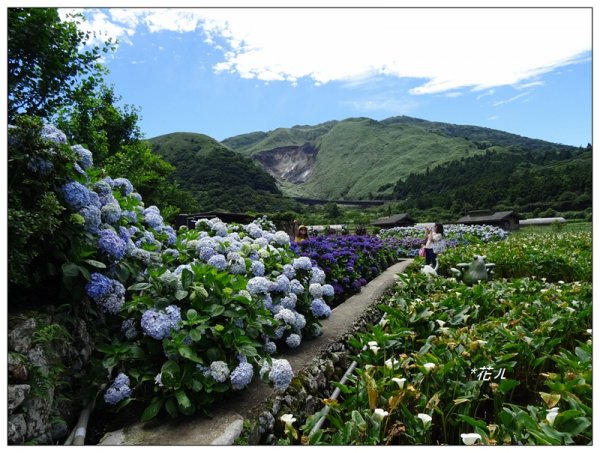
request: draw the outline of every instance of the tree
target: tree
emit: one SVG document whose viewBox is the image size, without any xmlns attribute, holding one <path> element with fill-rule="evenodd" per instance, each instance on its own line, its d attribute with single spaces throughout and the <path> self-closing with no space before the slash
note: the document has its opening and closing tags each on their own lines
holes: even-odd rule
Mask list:
<svg viewBox="0 0 600 453">
<path fill-rule="evenodd" d="M 80 17 L 73 16 L 74 21 L 61 21 L 56 8 L 8 8 L 8 50 L 8 120 L 11 124 L 19 113 L 49 119 L 60 107 L 71 103 L 78 83 L 84 79 L 93 84 L 101 80 L 105 71 L 98 61 L 101 55 L 109 50 L 113 44 L 108 40 L 101 48 L 97 46 L 81 51 L 83 44 L 89 39 L 89 34 L 78 29 Z"/>
</svg>

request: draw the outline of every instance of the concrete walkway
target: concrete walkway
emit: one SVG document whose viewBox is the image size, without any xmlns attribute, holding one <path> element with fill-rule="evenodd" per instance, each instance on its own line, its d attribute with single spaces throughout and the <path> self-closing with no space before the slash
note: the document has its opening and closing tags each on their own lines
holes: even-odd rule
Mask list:
<svg viewBox="0 0 600 453">
<path fill-rule="evenodd" d="M 146 423 L 139 423 L 105 435 L 99 445 L 231 445 L 242 431 L 244 419 L 257 415 L 263 403 L 276 393 L 273 389 L 259 380 L 255 380 L 240 396 L 220 403 L 212 412 L 213 418 L 201 416 L 177 419 L 172 421 L 154 421 Z M 363 287 L 360 293 L 353 296 L 334 309 L 330 318 L 322 321 L 322 335 L 315 339 L 304 342 L 297 348 L 287 353 L 282 357 L 289 361 L 295 373 L 303 369 L 329 345 L 350 331 L 363 312 L 378 302 L 387 289 L 392 287 L 396 280 L 395 275 L 405 270 L 412 260 L 405 260 L 391 266 L 379 276 Z"/>
</svg>

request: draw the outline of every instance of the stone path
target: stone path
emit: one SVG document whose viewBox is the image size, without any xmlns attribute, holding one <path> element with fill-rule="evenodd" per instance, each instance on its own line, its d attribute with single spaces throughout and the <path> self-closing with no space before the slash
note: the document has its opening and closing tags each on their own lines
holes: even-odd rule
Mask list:
<svg viewBox="0 0 600 453">
<path fill-rule="evenodd" d="M 250 385 L 239 397 L 223 402 L 214 410 L 212 419 L 203 416 L 177 419 L 172 421 L 154 421 L 146 423 L 139 423 L 105 435 L 99 445 L 231 445 L 242 431 L 244 419 L 257 416 L 263 404 L 276 392 L 267 385 L 257 380 Z M 387 289 L 393 286 L 396 274 L 402 272 L 412 260 L 405 260 L 391 266 L 379 276 L 363 287 L 360 293 L 353 296 L 334 309 L 330 318 L 321 322 L 323 334 L 319 337 L 303 343 L 298 347 L 284 356 L 290 363 L 296 374 L 303 369 L 325 349 L 328 344 L 335 341 L 351 330 L 353 325 L 363 312 L 378 302 Z"/>
</svg>

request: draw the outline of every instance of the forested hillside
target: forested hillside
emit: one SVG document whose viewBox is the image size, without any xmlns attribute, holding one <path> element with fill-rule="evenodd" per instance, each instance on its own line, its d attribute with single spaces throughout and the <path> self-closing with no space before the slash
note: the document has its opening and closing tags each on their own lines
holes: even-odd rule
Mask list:
<svg viewBox="0 0 600 453">
<path fill-rule="evenodd" d="M 291 208 L 294 203 L 283 197 L 276 184 L 276 180 L 251 159 L 232 151 L 206 135 L 190 133 L 173 133 L 150 139 L 153 151 L 175 167 L 172 177 L 182 188 L 191 192 L 199 203 L 201 210 L 228 210 L 244 212 L 253 211 L 262 213 L 278 211 Z"/>
</svg>

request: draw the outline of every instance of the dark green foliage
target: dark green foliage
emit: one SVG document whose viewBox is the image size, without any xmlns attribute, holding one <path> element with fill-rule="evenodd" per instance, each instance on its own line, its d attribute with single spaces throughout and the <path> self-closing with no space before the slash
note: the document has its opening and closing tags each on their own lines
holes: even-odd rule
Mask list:
<svg viewBox="0 0 600 453">
<path fill-rule="evenodd" d="M 19 301 L 27 300 L 27 290 L 38 287 L 43 284 L 46 294 L 51 294 L 50 288 L 56 286 L 56 277 L 60 271 L 57 264 L 61 261 L 57 251 L 68 247 L 68 235 L 70 228 L 66 223 L 66 212 L 59 199 L 60 187 L 68 179 L 76 179 L 78 174 L 73 169 L 74 155 L 68 146 L 49 143 L 40 138 L 41 120 L 29 117 L 18 117 L 17 126 L 9 130 L 8 163 L 8 277 L 10 298 L 14 306 L 18 306 Z M 53 162 L 53 168 L 48 174 L 32 171 L 31 164 L 37 159 Z"/>
<path fill-rule="evenodd" d="M 228 149 L 211 138 L 202 134 L 182 133 L 174 133 L 150 139 L 154 151 L 175 167 L 172 177 L 183 188 L 193 193 L 199 204 L 201 210 L 225 210 L 246 212 L 251 211 L 262 213 L 293 209 L 293 202 L 282 197 L 274 178 L 261 168 L 252 160 Z"/>
<path fill-rule="evenodd" d="M 394 198 L 405 200 L 403 204 L 404 209 L 427 209 L 439 207 L 458 215 L 466 210 L 486 208 L 500 210 L 515 210 L 523 212 L 550 208 L 562 211 L 572 210 L 579 211 L 591 207 L 592 171 L 591 159 L 592 149 L 580 150 L 561 149 L 528 153 L 513 150 L 501 152 L 488 151 L 483 155 L 467 158 L 441 165 L 423 174 L 411 174 L 404 180 L 399 181 L 394 188 Z"/>
<path fill-rule="evenodd" d="M 111 45 L 108 41 L 102 49 L 96 47 L 82 52 L 79 47 L 88 39 L 88 33 L 78 30 L 76 22 L 61 22 L 56 8 L 8 8 L 8 121 L 13 122 L 18 114 L 26 114 L 49 118 L 59 107 L 69 104 L 74 96 L 76 80 L 86 78 L 90 83 L 94 83 L 103 71 L 96 63 L 100 55 L 108 50 Z"/>
<path fill-rule="evenodd" d="M 98 86 L 94 83 L 86 81 L 74 90 L 72 103 L 60 110 L 56 124 L 67 136 L 70 142 L 81 144 L 94 153 L 94 164 L 100 167 L 109 156 L 113 156 L 121 150 L 123 146 L 130 145 L 140 140 L 142 136 L 138 123 L 139 119 L 138 111 L 135 107 L 127 105 L 121 109 L 116 104 L 122 99 L 114 93 L 113 88 L 102 85 Z"/>
</svg>

